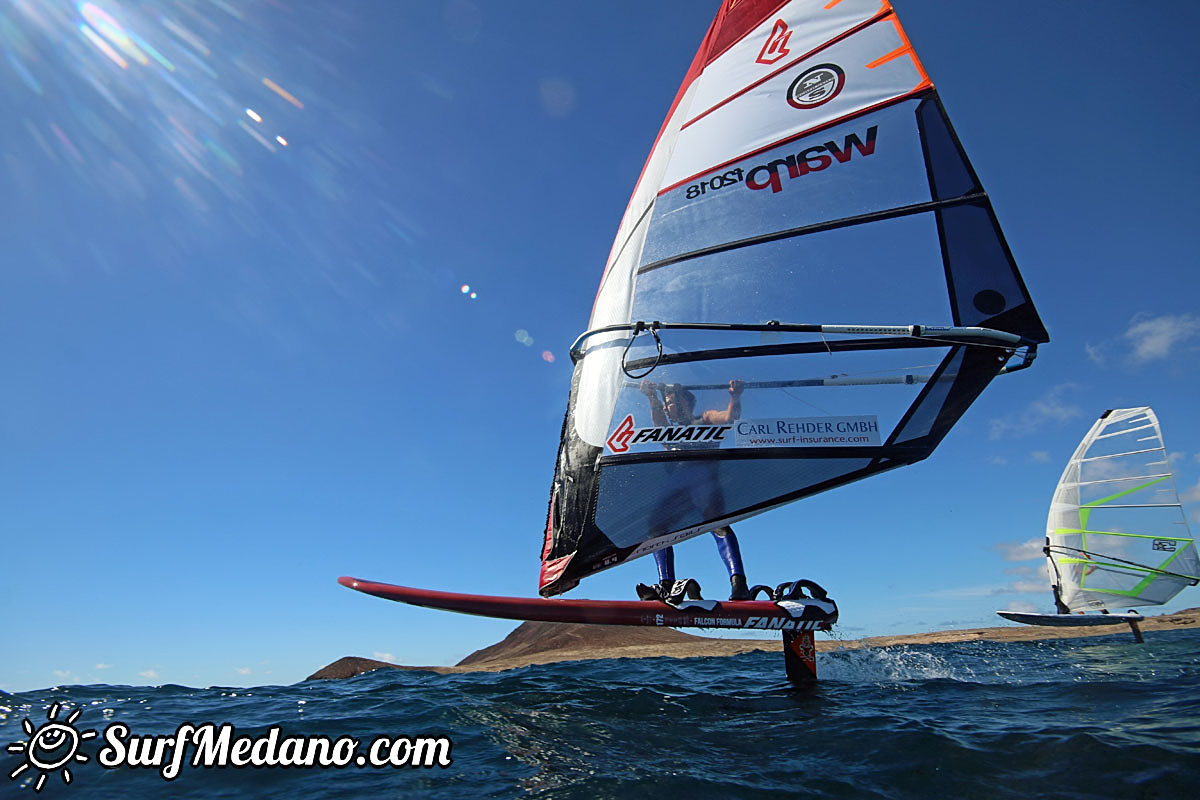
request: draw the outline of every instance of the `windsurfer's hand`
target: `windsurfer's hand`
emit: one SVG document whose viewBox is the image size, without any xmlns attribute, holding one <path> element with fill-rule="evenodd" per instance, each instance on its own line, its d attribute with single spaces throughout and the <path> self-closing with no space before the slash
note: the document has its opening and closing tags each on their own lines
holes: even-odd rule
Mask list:
<svg viewBox="0 0 1200 800">
<path fill-rule="evenodd" d="M 732 396 L 737 397 L 741 395 L 744 389 L 744 381 L 737 379 L 730 380 L 729 391 Z"/>
<path fill-rule="evenodd" d="M 657 386 L 654 382 L 647 380 L 643 380 L 640 385 L 640 391 L 648 397 L 655 398 L 657 397 Z"/>
</svg>

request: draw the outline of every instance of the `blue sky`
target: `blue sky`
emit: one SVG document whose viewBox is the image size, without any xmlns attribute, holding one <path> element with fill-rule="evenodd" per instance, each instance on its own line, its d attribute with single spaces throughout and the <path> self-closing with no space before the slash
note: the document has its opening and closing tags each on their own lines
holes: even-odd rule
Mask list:
<svg viewBox="0 0 1200 800">
<path fill-rule="evenodd" d="M 102 2 L 92 4 L 12 2 L 0 9 L 0 177 L 0 375 L 0 532 L 4 545 L 0 687 L 11 691 L 73 683 L 223 685 L 291 683 L 345 654 L 416 664 L 450 664 L 506 635 L 516 624 L 405 607 L 352 592 L 335 583 L 340 574 L 409 585 L 503 595 L 535 595 L 547 498 L 570 376 L 569 344 L 583 330 L 618 221 L 669 104 L 718 4 L 714 2 L 310 2 Z M 1159 415 L 1193 530 L 1200 512 L 1200 424 L 1195 413 L 1200 320 L 1194 239 L 1200 155 L 1187 141 L 1200 113 L 1192 97 L 1194 4 L 897 1 L 897 10 L 984 183 L 1052 339 L 1032 369 L 997 380 L 928 461 L 779 509 L 738 526 L 751 582 L 815 578 L 839 601 L 844 638 L 1001 624 L 996 608 L 1053 609 L 1028 543 L 1041 543 L 1048 502 L 1064 463 L 1096 415 L 1110 407 L 1152 405 Z M 649 558 L 585 580 L 570 596 L 633 599 L 633 585 L 654 575 Z M 721 592 L 727 581 L 709 536 L 677 547 L 678 570 Z M 1166 610 L 1200 605 L 1193 587 Z"/>
</svg>

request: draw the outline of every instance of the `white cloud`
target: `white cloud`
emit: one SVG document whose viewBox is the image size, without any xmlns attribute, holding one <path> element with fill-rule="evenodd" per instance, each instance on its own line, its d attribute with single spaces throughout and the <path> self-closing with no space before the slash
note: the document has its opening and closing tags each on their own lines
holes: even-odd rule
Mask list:
<svg viewBox="0 0 1200 800">
<path fill-rule="evenodd" d="M 1134 316 L 1123 337 L 1132 344 L 1131 358 L 1135 365 L 1168 358 L 1172 350 L 1182 343 L 1194 338 L 1200 337 L 1200 316 L 1185 314 L 1153 316 L 1145 313 Z"/>
<path fill-rule="evenodd" d="M 997 439 L 1029 435 L 1048 424 L 1056 424 L 1068 421 L 1083 414 L 1081 409 L 1065 400 L 1063 395 L 1081 388 L 1076 384 L 1068 382 L 1053 387 L 1039 399 L 1034 401 L 1021 411 L 1001 418 L 992 419 L 989 423 L 989 439 Z"/>
<path fill-rule="evenodd" d="M 159 676 L 155 669 L 149 669 L 144 671 L 137 673 L 139 677 L 145 678 L 151 680 L 157 680 Z"/>
<path fill-rule="evenodd" d="M 1030 452 L 1030 459 L 1036 462 L 1045 463 L 1050 461 L 1050 454 L 1046 451 L 1040 450 Z"/>
<path fill-rule="evenodd" d="M 993 456 L 988 459 L 991 464 L 1002 466 L 1007 465 L 1008 461 L 1006 457 L 1000 456 Z"/>
<path fill-rule="evenodd" d="M 1004 610 L 1025 613 L 1038 613 L 1039 609 L 1037 606 L 1031 603 L 1020 601 L 1011 601 Z"/>
<path fill-rule="evenodd" d="M 1026 561 L 1044 557 L 1043 549 L 1044 543 L 1044 537 L 1028 539 L 1023 542 L 1001 542 L 996 544 L 995 548 L 1003 557 L 1007 561 Z"/>
<path fill-rule="evenodd" d="M 101 663 L 97 663 L 94 668 L 98 670 L 108 669 L 112 668 L 112 665 Z"/>
<path fill-rule="evenodd" d="M 239 675 L 248 676 L 252 674 L 252 670 L 248 667 L 239 667 L 235 668 L 235 672 Z"/>
<path fill-rule="evenodd" d="M 379 651 L 374 651 L 371 656 L 376 660 L 391 663 L 395 663 L 395 658 L 393 654 Z"/>
<path fill-rule="evenodd" d="M 943 599 L 952 598 L 993 597 L 1015 594 L 1036 594 L 1049 593 L 1049 582 L 1043 578 L 1035 580 L 1019 580 L 1009 584 L 951 588 L 930 591 L 918 594 L 918 597 Z M 1036 570 L 1032 575 L 1037 576 Z"/>
<path fill-rule="evenodd" d="M 1010 587 L 993 585 L 991 586 L 978 586 L 972 587 L 950 588 L 919 593 L 915 596 L 926 598 L 944 598 L 987 597 L 1010 593 Z"/>
<path fill-rule="evenodd" d="M 1156 316 L 1148 313 L 1139 313 L 1131 319 L 1125 331 L 1119 336 L 1097 344 L 1085 343 L 1085 349 L 1088 359 L 1100 367 L 1107 367 L 1110 361 L 1118 361 L 1129 367 L 1139 367 L 1151 362 L 1168 359 L 1178 349 L 1190 340 L 1200 339 L 1200 316 L 1192 314 L 1164 314 Z"/>
<path fill-rule="evenodd" d="M 1181 499 L 1185 502 L 1200 502 L 1200 480 L 1193 486 L 1182 491 Z"/>
</svg>

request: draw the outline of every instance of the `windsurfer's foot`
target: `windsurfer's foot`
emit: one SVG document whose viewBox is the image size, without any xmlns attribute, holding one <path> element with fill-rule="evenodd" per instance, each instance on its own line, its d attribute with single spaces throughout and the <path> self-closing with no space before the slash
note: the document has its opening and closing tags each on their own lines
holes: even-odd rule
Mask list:
<svg viewBox="0 0 1200 800">
<path fill-rule="evenodd" d="M 644 600 L 661 600 L 668 594 L 673 582 L 664 581 L 659 583 L 650 585 L 638 583 L 635 588 L 639 599 Z"/>
<path fill-rule="evenodd" d="M 753 596 L 747 585 L 747 580 L 744 575 L 737 574 L 730 576 L 731 590 L 729 601 L 744 601 L 752 599 Z"/>
<path fill-rule="evenodd" d="M 643 600 L 659 600 L 670 603 L 677 603 L 684 599 L 701 600 L 700 586 L 694 578 L 674 581 L 662 581 L 655 585 L 637 584 L 636 589 L 639 598 Z"/>
</svg>

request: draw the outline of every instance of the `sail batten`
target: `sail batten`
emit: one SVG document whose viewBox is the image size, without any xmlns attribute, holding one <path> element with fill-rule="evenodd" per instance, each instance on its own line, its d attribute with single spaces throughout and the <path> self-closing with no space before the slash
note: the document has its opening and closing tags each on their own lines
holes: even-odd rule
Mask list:
<svg viewBox="0 0 1200 800">
<path fill-rule="evenodd" d="M 1080 481 L 1079 485 L 1083 486 L 1119 482 L 1126 482 L 1132 480 L 1145 480 L 1172 477 L 1172 473 L 1164 473 L 1140 475 L 1133 475 L 1126 477 L 1103 478 L 1087 481 Z"/>
<path fill-rule="evenodd" d="M 637 269 L 639 275 L 688 260 L 805 235 L 914 215 L 980 201 L 983 196 L 979 193 L 952 198 L 937 200 L 850 217 L 841 218 L 807 226 L 786 229 L 679 254 L 650 263 Z"/>
<path fill-rule="evenodd" d="M 1094 461 L 1100 461 L 1148 453 L 1158 452 L 1161 448 L 1156 447 L 1154 448 L 1144 448 L 1136 450 L 1124 451 L 1119 453 L 1098 455 L 1080 459 L 1081 462 Z M 1109 438 L 1107 437 L 1097 437 L 1100 438 Z"/>
<path fill-rule="evenodd" d="M 1066 528 L 1059 528 L 1054 530 L 1057 535 L 1078 534 L 1084 535 L 1091 534 L 1098 534 L 1106 536 L 1152 539 L 1173 539 L 1177 541 L 1189 541 L 1191 536 L 1168 536 L 1160 534 L 1144 534 L 1094 529 Z M 1128 507 L 1164 507 L 1162 506 L 1123 506 Z"/>
<path fill-rule="evenodd" d="M 1169 503 L 1153 503 L 1131 504 L 1115 504 L 1103 503 L 1098 501 L 1082 505 L 1081 508 L 1088 509 L 1102 508 L 1109 509 L 1142 508 L 1182 508 L 1181 504 L 1177 502 Z"/>
<path fill-rule="evenodd" d="M 738 0 L 723 2 L 668 111 L 617 231 L 587 328 L 570 347 L 574 370 L 544 536 L 541 594 L 562 594 L 588 575 L 795 500 L 926 459 L 994 377 L 1028 367 L 1048 337 L 990 203 L 932 84 L 887 0 Z M 802 398 L 809 387 L 822 389 L 821 410 Z M 797 322 L 793 320 L 864 320 L 867 324 Z"/>
<path fill-rule="evenodd" d="M 1144 430 L 1154 430 L 1155 426 L 1151 423 L 1147 422 L 1146 424 L 1100 435 L 1098 439 L 1110 438 L 1118 436 L 1128 436 L 1133 433 Z M 1157 435 L 1154 436 L 1137 438 L 1136 441 L 1152 441 L 1157 439 Z"/>
</svg>

